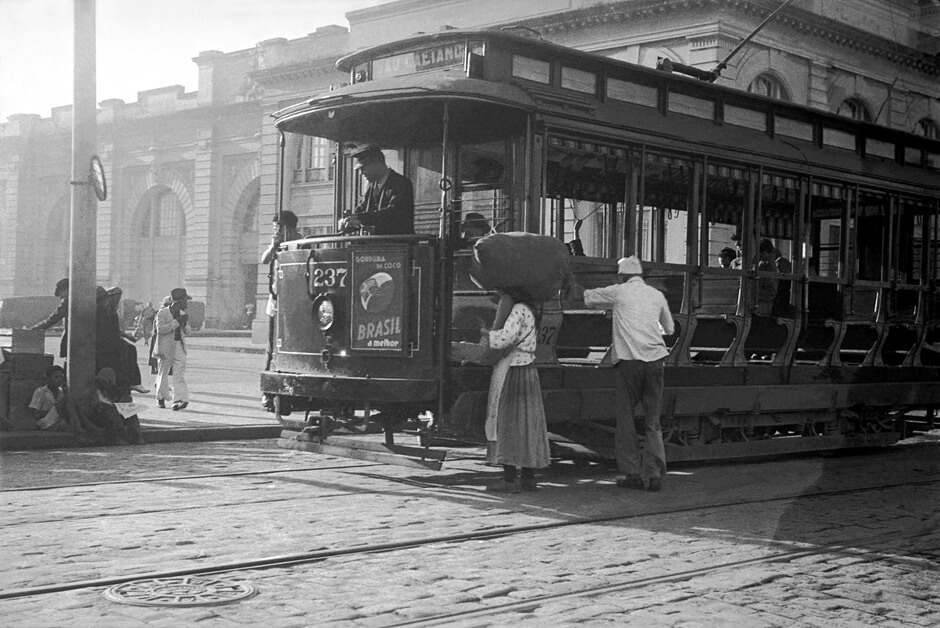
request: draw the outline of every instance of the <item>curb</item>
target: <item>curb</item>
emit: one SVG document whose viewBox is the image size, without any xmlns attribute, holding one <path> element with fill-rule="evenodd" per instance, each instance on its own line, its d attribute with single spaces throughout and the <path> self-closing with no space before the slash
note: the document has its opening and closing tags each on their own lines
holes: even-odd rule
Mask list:
<svg viewBox="0 0 940 628">
<path fill-rule="evenodd" d="M 193 350 L 241 353 L 249 353 L 263 355 L 266 353 L 266 349 L 262 348 L 248 347 L 234 347 L 212 346 L 193 344 L 190 348 Z"/>
<path fill-rule="evenodd" d="M 266 425 L 234 426 L 195 428 L 157 428 L 149 429 L 145 427 L 140 431 L 148 444 L 184 442 L 203 442 L 233 440 L 273 439 L 279 437 L 282 429 L 279 424 Z M 93 447 L 101 447 L 101 445 L 86 446 L 76 442 L 73 434 L 61 432 L 53 433 L 30 431 L 7 432 L 0 435 L 0 451 L 22 451 L 26 450 Z"/>
</svg>

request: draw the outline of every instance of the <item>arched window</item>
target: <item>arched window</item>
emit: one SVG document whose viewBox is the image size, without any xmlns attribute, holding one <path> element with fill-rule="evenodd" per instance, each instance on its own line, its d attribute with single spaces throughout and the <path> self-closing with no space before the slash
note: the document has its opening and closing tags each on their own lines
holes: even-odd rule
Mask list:
<svg viewBox="0 0 940 628">
<path fill-rule="evenodd" d="M 926 117 L 918 121 L 915 127 L 914 132 L 919 135 L 932 139 L 940 139 L 940 125 L 929 117 Z"/>
<path fill-rule="evenodd" d="M 857 98 L 852 97 L 847 99 L 841 104 L 837 110 L 837 114 L 845 116 L 858 121 L 871 122 L 873 118 L 870 110 L 864 102 Z"/>
<path fill-rule="evenodd" d="M 141 223 L 141 237 L 147 237 L 176 236 L 185 235 L 185 222 L 181 204 L 175 194 L 167 189 L 156 194 L 152 198 L 144 218 Z"/>
<path fill-rule="evenodd" d="M 257 222 L 258 218 L 258 212 L 260 200 L 260 193 L 255 193 L 246 207 L 241 226 L 240 233 L 257 232 L 258 228 Z"/>
<path fill-rule="evenodd" d="M 789 102 L 790 97 L 783 83 L 774 75 L 767 73 L 762 73 L 755 78 L 750 84 L 747 89 L 748 92 L 766 96 L 778 100 Z"/>
</svg>

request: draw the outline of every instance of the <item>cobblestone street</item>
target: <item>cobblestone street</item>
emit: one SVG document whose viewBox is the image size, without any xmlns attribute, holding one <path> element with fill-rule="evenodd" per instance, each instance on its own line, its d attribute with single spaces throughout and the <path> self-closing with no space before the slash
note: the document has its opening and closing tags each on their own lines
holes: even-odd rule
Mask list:
<svg viewBox="0 0 940 628">
<path fill-rule="evenodd" d="M 558 463 L 541 476 L 539 492 L 503 497 L 484 492 L 484 485 L 498 473 L 482 464 L 482 450 L 457 450 L 442 472 L 426 472 L 277 449 L 272 441 L 157 444 L 149 447 L 3 453 L 4 565 L 0 582 L 0 610 L 9 626 L 347 626 L 435 625 L 838 626 L 928 626 L 940 623 L 939 449 L 931 443 L 863 454 L 674 468 L 660 495 L 618 489 L 609 468 Z M 102 595 L 108 587 L 133 579 L 164 577 L 214 568 L 222 577 L 254 587 L 258 594 L 232 604 L 198 607 L 134 606 L 115 603 Z"/>
</svg>

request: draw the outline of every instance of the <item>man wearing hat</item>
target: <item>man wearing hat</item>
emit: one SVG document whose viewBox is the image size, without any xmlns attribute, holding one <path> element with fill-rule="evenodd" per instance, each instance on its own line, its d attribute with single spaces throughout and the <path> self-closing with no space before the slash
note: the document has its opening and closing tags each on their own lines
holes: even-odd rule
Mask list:
<svg viewBox="0 0 940 628">
<path fill-rule="evenodd" d="M 268 264 L 275 259 L 275 255 L 282 242 L 299 239 L 303 236 L 297 231 L 298 218 L 294 212 L 286 210 L 274 215 L 272 220 L 273 234 L 271 243 L 262 255 L 261 264 Z"/>
<path fill-rule="evenodd" d="M 616 395 L 615 399 L 617 422 L 615 445 L 618 468 L 626 475 L 616 482 L 619 487 L 653 491 L 661 490 L 666 464 L 660 421 L 663 391 L 664 362 L 668 352 L 662 336 L 674 334 L 674 322 L 664 295 L 658 290 L 646 284 L 642 278 L 642 266 L 638 257 L 632 256 L 618 260 L 618 284 L 583 292 L 587 308 L 613 310 L 612 360 L 615 366 Z M 642 403 L 645 417 L 645 443 L 640 447 L 634 421 L 636 403 Z"/>
<path fill-rule="evenodd" d="M 188 388 L 185 381 L 186 349 L 184 338 L 190 331 L 186 309 L 190 298 L 184 288 L 174 288 L 170 293 L 171 305 L 163 307 L 157 314 L 155 330 L 156 340 L 152 354 L 158 359 L 158 368 L 156 380 L 156 397 L 158 407 L 163 408 L 169 395 L 169 377 L 172 368 L 173 386 L 173 398 L 172 409 L 176 411 L 187 408 L 189 400 Z"/>
<path fill-rule="evenodd" d="M 63 278 L 57 282 L 54 292 L 54 296 L 59 297 L 60 301 L 55 310 L 46 318 L 42 321 L 28 328 L 32 330 L 45 330 L 53 326 L 60 321 L 64 321 L 68 315 L 69 279 Z M 60 346 L 60 357 L 65 358 L 67 353 L 68 340 L 67 339 L 68 326 L 65 324 L 65 330 L 62 336 Z"/>
<path fill-rule="evenodd" d="M 353 156 L 356 161 L 356 167 L 369 182 L 369 186 L 361 203 L 355 208 L 354 213 L 341 221 L 340 226 L 341 231 L 351 231 L 364 226 L 374 227 L 374 235 L 414 234 L 414 190 L 410 180 L 391 169 L 386 164 L 384 155 L 378 146 L 368 145 L 353 152 Z"/>
</svg>

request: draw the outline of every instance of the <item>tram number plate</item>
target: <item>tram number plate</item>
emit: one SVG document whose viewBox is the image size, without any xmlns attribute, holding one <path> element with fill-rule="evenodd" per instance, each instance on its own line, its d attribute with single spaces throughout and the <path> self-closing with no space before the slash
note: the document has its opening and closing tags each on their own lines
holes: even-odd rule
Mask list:
<svg viewBox="0 0 940 628">
<path fill-rule="evenodd" d="M 311 271 L 310 279 L 313 287 L 338 288 L 345 288 L 348 274 L 348 268 L 344 262 L 327 262 L 323 263 L 318 263 Z"/>
</svg>

